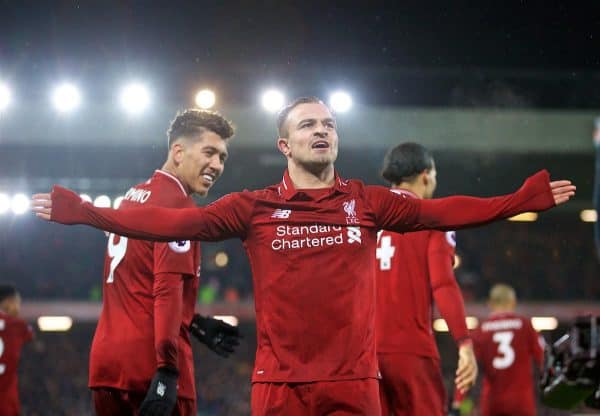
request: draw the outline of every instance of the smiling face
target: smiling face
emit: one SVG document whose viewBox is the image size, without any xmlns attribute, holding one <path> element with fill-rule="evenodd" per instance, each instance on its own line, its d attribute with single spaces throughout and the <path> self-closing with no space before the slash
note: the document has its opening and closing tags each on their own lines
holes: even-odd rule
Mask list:
<svg viewBox="0 0 600 416">
<path fill-rule="evenodd" d="M 313 172 L 322 170 L 333 165 L 337 157 L 338 151 L 338 139 L 336 122 L 327 106 L 320 102 L 312 102 L 298 105 L 290 111 L 286 119 L 284 129 L 288 136 L 278 138 L 278 147 L 290 162 L 302 167 L 307 170 Z"/>
<path fill-rule="evenodd" d="M 204 197 L 223 171 L 225 161 L 228 157 L 226 141 L 217 134 L 211 131 L 206 130 L 197 136 L 191 138 L 183 137 L 179 138 L 171 147 L 172 157 L 174 164 L 173 172 L 182 183 L 188 194 L 195 193 Z"/>
</svg>

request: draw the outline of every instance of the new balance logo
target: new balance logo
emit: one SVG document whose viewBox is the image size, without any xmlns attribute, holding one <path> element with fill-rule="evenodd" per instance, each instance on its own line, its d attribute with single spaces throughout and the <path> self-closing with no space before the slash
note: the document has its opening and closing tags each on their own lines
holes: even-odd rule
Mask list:
<svg viewBox="0 0 600 416">
<path fill-rule="evenodd" d="M 287 209 L 276 209 L 272 215 L 271 214 L 271 218 L 288 219 L 292 211 Z"/>
<path fill-rule="evenodd" d="M 166 391 L 166 385 L 163 383 L 159 381 L 158 383 L 156 392 L 158 396 L 163 397 Z"/>
</svg>

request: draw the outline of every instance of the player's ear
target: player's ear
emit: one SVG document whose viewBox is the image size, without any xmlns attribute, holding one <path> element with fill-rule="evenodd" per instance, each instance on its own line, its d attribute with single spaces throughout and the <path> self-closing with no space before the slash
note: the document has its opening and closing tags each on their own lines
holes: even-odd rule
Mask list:
<svg viewBox="0 0 600 416">
<path fill-rule="evenodd" d="M 420 180 L 424 186 L 428 186 L 429 184 L 430 179 L 429 176 L 429 170 L 426 169 L 422 171 L 419 176 L 420 176 Z"/>
<path fill-rule="evenodd" d="M 291 152 L 288 141 L 288 139 L 286 138 L 279 137 L 277 141 L 277 146 L 280 151 L 286 156 L 286 158 L 290 156 Z"/>
<path fill-rule="evenodd" d="M 173 160 L 176 164 L 180 164 L 183 160 L 184 155 L 185 151 L 185 147 L 182 142 L 177 142 L 172 145 L 171 150 L 171 155 L 173 159 Z"/>
</svg>

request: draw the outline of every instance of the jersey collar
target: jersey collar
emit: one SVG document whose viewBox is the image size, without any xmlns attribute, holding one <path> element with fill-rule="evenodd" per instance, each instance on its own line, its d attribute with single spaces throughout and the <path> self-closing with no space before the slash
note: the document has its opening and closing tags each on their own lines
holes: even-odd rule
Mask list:
<svg viewBox="0 0 600 416">
<path fill-rule="evenodd" d="M 295 188 L 289 175 L 289 171 L 286 169 L 283 176 L 281 183 L 277 187 L 279 195 L 280 195 L 286 200 L 291 200 L 299 194 L 303 192 Z M 335 174 L 335 179 L 334 186 L 330 188 L 331 192 L 330 192 L 325 196 L 328 196 L 335 192 L 345 193 L 346 194 L 350 193 L 350 184 L 348 180 L 342 179 L 336 171 Z"/>
<path fill-rule="evenodd" d="M 404 195 L 410 197 L 418 199 L 421 199 L 416 194 L 408 190 L 400 188 L 391 188 L 390 191 L 400 195 Z"/>
<path fill-rule="evenodd" d="M 155 171 L 156 174 L 160 174 L 174 181 L 179 187 L 185 196 L 189 196 L 180 180 L 175 176 L 163 170 L 157 169 Z"/>
</svg>

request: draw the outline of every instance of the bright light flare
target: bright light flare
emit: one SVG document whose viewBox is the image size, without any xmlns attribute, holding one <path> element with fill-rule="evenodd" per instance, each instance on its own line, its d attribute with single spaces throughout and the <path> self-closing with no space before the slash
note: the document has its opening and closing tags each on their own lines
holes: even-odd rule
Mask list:
<svg viewBox="0 0 600 416">
<path fill-rule="evenodd" d="M 0 112 L 1 112 L 5 110 L 9 107 L 11 101 L 12 95 L 10 90 L 6 84 L 2 83 L 0 83 Z"/>
<path fill-rule="evenodd" d="M 124 196 L 119 196 L 115 198 L 113 202 L 113 207 L 114 209 L 118 209 L 124 198 Z"/>
<path fill-rule="evenodd" d="M 239 320 L 236 316 L 224 315 L 216 315 L 212 318 L 220 320 L 233 326 L 238 326 L 239 322 Z"/>
<path fill-rule="evenodd" d="M 81 199 L 87 202 L 92 202 L 92 199 L 90 195 L 86 194 L 81 194 L 79 195 Z"/>
<path fill-rule="evenodd" d="M 580 217 L 581 221 L 586 222 L 590 222 L 592 223 L 597 222 L 598 218 L 597 211 L 594 209 L 585 209 L 580 212 Z"/>
<path fill-rule="evenodd" d="M 25 194 L 19 193 L 13 196 L 11 204 L 11 207 L 14 214 L 19 215 L 23 214 L 28 211 L 29 207 L 29 199 Z"/>
<path fill-rule="evenodd" d="M 229 261 L 229 260 L 228 256 L 226 252 L 220 251 L 215 256 L 215 262 L 216 266 L 221 268 L 226 267 Z"/>
<path fill-rule="evenodd" d="M 536 331 L 549 330 L 553 330 L 557 328 L 558 324 L 558 320 L 554 317 L 531 317 L 531 323 L 533 327 Z"/>
<path fill-rule="evenodd" d="M 106 195 L 99 195 L 94 199 L 93 204 L 94 206 L 104 208 L 111 207 L 111 198 Z"/>
<path fill-rule="evenodd" d="M 7 194 L 1 193 L 0 194 L 0 215 L 7 213 L 10 209 L 11 202 L 9 197 Z"/>
<path fill-rule="evenodd" d="M 216 101 L 216 96 L 214 92 L 208 89 L 203 89 L 198 92 L 195 97 L 195 102 L 198 107 L 204 109 L 210 109 L 215 105 Z"/>
<path fill-rule="evenodd" d="M 461 266 L 462 262 L 462 258 L 457 254 L 455 254 L 454 257 L 453 269 L 457 269 Z"/>
<path fill-rule="evenodd" d="M 333 111 L 338 112 L 336 113 L 341 113 L 349 111 L 352 106 L 352 100 L 351 96 L 347 93 L 342 91 L 338 91 L 331 94 L 330 98 L 329 103 Z"/>
<path fill-rule="evenodd" d="M 40 316 L 37 321 L 38 326 L 41 331 L 61 332 L 68 331 L 72 326 L 73 321 L 71 317 L 65 316 Z"/>
<path fill-rule="evenodd" d="M 538 214 L 534 212 L 526 212 L 514 216 L 507 219 L 510 221 L 517 222 L 534 222 L 538 219 Z"/>
<path fill-rule="evenodd" d="M 443 318 L 438 318 L 433 321 L 433 329 L 438 332 L 448 332 L 449 330 L 446 322 Z M 466 324 L 468 329 L 474 329 L 478 326 L 479 322 L 477 318 L 473 316 L 467 316 L 465 319 Z"/>
<path fill-rule="evenodd" d="M 78 89 L 75 85 L 69 83 L 65 83 L 60 85 L 53 90 L 52 97 L 52 101 L 55 108 L 58 112 L 63 113 L 68 113 L 73 111 L 79 107 L 81 101 L 81 97 L 80 93 Z"/>
<path fill-rule="evenodd" d="M 279 90 L 272 89 L 263 93 L 261 100 L 261 103 L 264 109 L 268 111 L 273 113 L 278 111 L 283 107 L 285 103 L 285 99 L 284 95 Z"/>
<path fill-rule="evenodd" d="M 136 115 L 140 114 L 147 109 L 150 103 L 150 95 L 148 89 L 144 85 L 137 83 L 133 83 L 124 87 L 121 92 L 120 99 L 121 105 L 125 111 L 132 115 Z"/>
</svg>

